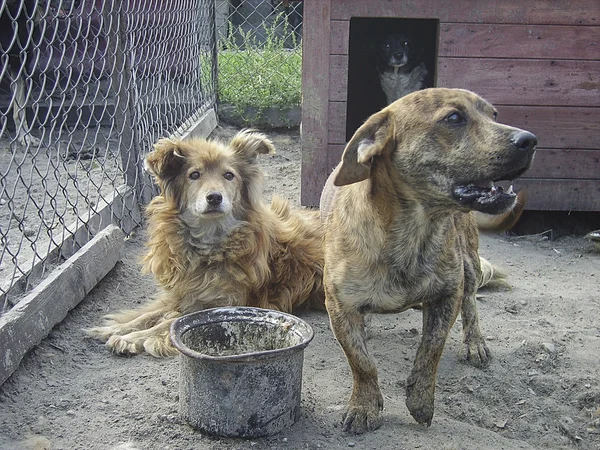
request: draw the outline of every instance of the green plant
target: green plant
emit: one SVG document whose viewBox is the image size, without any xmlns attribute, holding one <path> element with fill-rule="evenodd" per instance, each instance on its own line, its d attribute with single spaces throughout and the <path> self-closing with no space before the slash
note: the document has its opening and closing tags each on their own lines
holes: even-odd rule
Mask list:
<svg viewBox="0 0 600 450">
<path fill-rule="evenodd" d="M 300 105 L 301 97 L 301 67 L 302 61 L 301 46 L 295 45 L 291 48 L 285 48 L 285 38 L 287 34 L 287 23 L 278 16 L 272 24 L 264 26 L 265 36 L 264 42 L 259 44 L 254 32 L 244 32 L 230 25 L 228 39 L 220 44 L 218 55 L 218 93 L 220 103 L 233 105 L 241 114 L 248 107 L 260 109 L 272 107 L 286 108 Z M 278 33 L 278 27 L 283 29 L 283 33 Z"/>
</svg>

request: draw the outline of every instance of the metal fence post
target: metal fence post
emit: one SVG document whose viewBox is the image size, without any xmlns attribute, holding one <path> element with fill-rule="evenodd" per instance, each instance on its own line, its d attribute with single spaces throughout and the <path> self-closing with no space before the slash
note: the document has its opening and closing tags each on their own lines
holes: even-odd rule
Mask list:
<svg viewBox="0 0 600 450">
<path fill-rule="evenodd" d="M 109 28 L 105 31 L 109 37 L 108 59 L 112 61 L 110 80 L 111 92 L 114 99 L 115 114 L 114 123 L 118 126 L 120 139 L 119 146 L 125 184 L 132 189 L 138 202 L 147 203 L 151 198 L 143 198 L 142 168 L 140 163 L 141 149 L 139 134 L 139 121 L 137 117 L 136 108 L 138 98 L 132 60 L 131 41 L 127 35 L 127 25 L 126 16 L 128 4 L 127 0 L 109 0 L 110 9 L 105 7 L 103 12 L 105 25 Z"/>
</svg>

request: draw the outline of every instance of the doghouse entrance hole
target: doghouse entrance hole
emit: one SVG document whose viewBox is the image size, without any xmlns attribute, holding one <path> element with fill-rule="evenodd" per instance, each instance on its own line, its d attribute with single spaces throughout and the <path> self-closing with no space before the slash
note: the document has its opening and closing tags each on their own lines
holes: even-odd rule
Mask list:
<svg viewBox="0 0 600 450">
<path fill-rule="evenodd" d="M 378 55 L 387 36 L 402 34 L 410 36 L 413 45 L 422 47 L 419 57 L 425 65 L 427 71 L 427 75 L 424 80 L 424 87 L 435 87 L 439 20 L 435 19 L 370 18 L 350 18 L 348 76 L 346 140 L 350 139 L 358 127 L 371 115 L 387 105 L 386 96 L 381 86 L 379 74 L 382 68 L 382 63 Z"/>
</svg>

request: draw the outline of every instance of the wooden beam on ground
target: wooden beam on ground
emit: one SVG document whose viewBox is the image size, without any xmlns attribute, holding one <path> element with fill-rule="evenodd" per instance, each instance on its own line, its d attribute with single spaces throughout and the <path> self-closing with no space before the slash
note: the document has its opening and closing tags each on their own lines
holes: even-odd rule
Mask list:
<svg viewBox="0 0 600 450">
<path fill-rule="evenodd" d="M 122 258 L 123 246 L 125 235 L 121 229 L 114 225 L 108 225 L 70 258 L 62 264 L 6 314 L 0 318 L 0 385 L 16 370 L 26 353 L 45 338 L 53 327 L 62 321 L 66 316 L 116 264 Z"/>
<path fill-rule="evenodd" d="M 31 270 L 17 279 L 8 281 L 2 288 L 3 294 L 0 294 L 0 305 L 4 304 L 6 298 L 13 305 L 17 304 L 21 296 L 29 288 L 28 280 L 42 277 L 47 267 L 69 257 L 85 245 L 92 237 L 109 224 L 118 224 L 125 233 L 129 234 L 142 223 L 142 215 L 136 199 L 134 190 L 128 186 L 122 185 L 104 200 L 100 201 L 94 213 L 87 218 L 78 219 L 67 227 L 66 232 L 67 237 L 62 241 L 61 246 L 56 246 L 37 262 Z M 83 226 L 82 220 L 86 222 Z"/>
<path fill-rule="evenodd" d="M 217 118 L 216 113 L 214 108 L 210 108 L 198 119 L 191 123 L 185 123 L 186 127 L 185 131 L 181 132 L 181 139 L 186 139 L 194 137 L 208 137 L 217 126 Z"/>
</svg>

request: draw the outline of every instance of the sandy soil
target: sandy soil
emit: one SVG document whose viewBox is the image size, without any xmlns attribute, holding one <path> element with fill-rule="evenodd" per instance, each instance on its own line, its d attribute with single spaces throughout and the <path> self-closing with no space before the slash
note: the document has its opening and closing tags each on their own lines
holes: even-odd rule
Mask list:
<svg viewBox="0 0 600 450">
<path fill-rule="evenodd" d="M 487 370 L 479 370 L 459 362 L 456 355 L 461 341 L 460 323 L 454 326 L 439 368 L 434 421 L 430 429 L 416 424 L 404 405 L 404 386 L 420 337 L 420 313 L 414 310 L 400 315 L 374 316 L 369 325 L 369 351 L 376 357 L 385 404 L 381 429 L 361 436 L 346 435 L 340 428 L 340 418 L 352 384 L 345 358 L 332 335 L 325 312 L 312 311 L 301 314 L 315 329 L 315 338 L 305 351 L 302 416 L 293 427 L 275 436 L 254 440 L 220 439 L 202 435 L 183 422 L 178 415 L 178 359 L 157 359 L 144 355 L 128 358 L 113 356 L 101 344 L 85 338 L 81 329 L 98 323 L 102 315 L 120 308 L 136 306 L 154 294 L 153 279 L 140 275 L 138 258 L 143 250 L 144 234 L 142 229 L 127 242 L 127 256 L 46 339 L 25 358 L 20 368 L 0 389 L 0 449 L 98 449 L 131 448 L 152 450 L 175 449 L 453 449 L 600 449 L 600 257 L 591 244 L 579 237 L 567 237 L 550 243 L 541 236 L 516 237 L 482 236 L 480 253 L 509 272 L 512 289 L 482 291 L 479 306 L 481 325 L 495 358 Z M 280 153 L 262 160 L 267 176 L 266 196 L 276 192 L 298 203 L 300 149 L 298 132 L 269 133 Z M 228 137 L 236 130 L 221 127 L 215 134 Z"/>
<path fill-rule="evenodd" d="M 7 137 L 0 138 L 0 167 L 3 175 L 2 180 L 0 206 L 0 252 L 3 252 L 0 268 L 0 288 L 8 289 L 13 281 L 29 271 L 46 255 L 54 250 L 65 237 L 65 228 L 75 229 L 111 198 L 115 188 L 122 184 L 122 176 L 119 168 L 120 156 L 112 150 L 118 147 L 118 142 L 104 137 L 111 135 L 108 127 L 100 127 L 97 131 L 104 139 L 85 130 L 73 131 L 61 139 L 45 137 L 39 147 L 25 148 L 19 145 L 11 145 Z M 46 265 L 51 266 L 56 261 L 48 261 Z"/>
</svg>

